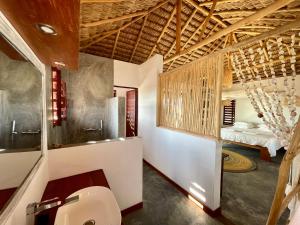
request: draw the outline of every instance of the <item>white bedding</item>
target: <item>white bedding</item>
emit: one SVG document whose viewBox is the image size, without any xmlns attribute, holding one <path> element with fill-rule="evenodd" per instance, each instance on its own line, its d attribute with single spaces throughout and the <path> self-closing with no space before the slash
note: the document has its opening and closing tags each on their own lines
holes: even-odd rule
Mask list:
<svg viewBox="0 0 300 225">
<path fill-rule="evenodd" d="M 282 146 L 280 141 L 269 131 L 262 130 L 258 128 L 244 129 L 232 127 L 227 127 L 225 128 L 221 128 L 221 136 L 223 140 L 227 140 L 237 142 L 243 143 L 251 145 L 256 145 L 266 147 L 269 151 L 271 157 L 277 156 L 276 155 L 276 151 L 280 149 Z"/>
</svg>

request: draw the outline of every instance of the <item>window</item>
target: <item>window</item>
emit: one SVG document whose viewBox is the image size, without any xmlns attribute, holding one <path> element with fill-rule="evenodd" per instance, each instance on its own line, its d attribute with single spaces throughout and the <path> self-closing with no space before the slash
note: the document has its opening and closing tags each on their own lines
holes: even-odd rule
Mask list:
<svg viewBox="0 0 300 225">
<path fill-rule="evenodd" d="M 223 125 L 233 125 L 235 121 L 235 107 L 236 103 L 235 100 L 226 100 L 228 101 L 223 101 L 223 106 L 224 104 L 223 111 Z"/>
</svg>

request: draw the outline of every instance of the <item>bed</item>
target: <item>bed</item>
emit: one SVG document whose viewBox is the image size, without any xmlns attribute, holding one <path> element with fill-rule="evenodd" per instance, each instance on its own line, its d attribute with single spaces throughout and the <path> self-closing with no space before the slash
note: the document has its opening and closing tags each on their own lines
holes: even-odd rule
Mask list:
<svg viewBox="0 0 300 225">
<path fill-rule="evenodd" d="M 268 161 L 272 161 L 270 157 L 276 156 L 276 152 L 282 147 L 281 143 L 271 132 L 271 131 L 261 127 L 252 127 L 250 128 L 246 126 L 240 127 L 235 125 L 235 126 L 221 128 L 221 137 L 225 143 L 229 143 L 236 144 L 260 150 L 261 159 Z"/>
</svg>

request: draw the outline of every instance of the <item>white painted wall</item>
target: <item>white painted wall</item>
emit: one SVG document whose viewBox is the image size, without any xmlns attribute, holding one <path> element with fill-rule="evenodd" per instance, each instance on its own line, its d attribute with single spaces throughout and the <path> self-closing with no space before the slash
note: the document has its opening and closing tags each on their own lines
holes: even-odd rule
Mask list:
<svg viewBox="0 0 300 225">
<path fill-rule="evenodd" d="M 163 64 L 163 60 L 162 56 L 156 55 L 140 66 L 140 72 L 144 75 L 144 79 L 139 88 L 139 134 L 143 137 L 144 143 L 144 158 L 162 172 L 187 191 L 193 194 L 200 201 L 213 210 L 217 209 L 220 205 L 220 182 L 221 160 L 221 146 L 214 140 L 202 137 L 179 132 L 163 128 L 156 127 L 156 109 L 157 97 L 156 95 L 158 74 L 162 72 Z"/>
<path fill-rule="evenodd" d="M 138 203 L 142 202 L 142 138 L 129 138 L 124 141 L 119 141 L 103 142 L 95 144 L 64 148 L 49 151 L 49 172 L 50 180 L 58 179 L 94 170 L 103 169 L 109 184 L 114 194 L 121 209 L 122 210 L 132 206 Z"/>
<path fill-rule="evenodd" d="M 141 81 L 139 75 L 139 65 L 125 62 L 116 60 L 114 60 L 114 85 L 120 86 L 133 87 L 138 87 Z"/>
<path fill-rule="evenodd" d="M 131 90 L 130 89 L 124 88 L 120 88 L 114 87 L 114 90 L 116 90 L 117 94 L 116 96 L 119 97 L 125 97 L 126 99 L 126 95 L 127 91 Z"/>
<path fill-rule="evenodd" d="M 262 119 L 258 118 L 256 113 L 249 99 L 247 98 L 240 98 L 236 99 L 236 112 L 235 117 L 236 115 L 235 121 L 251 122 L 256 123 L 263 123 Z"/>
<path fill-rule="evenodd" d="M 10 213 L 7 219 L 4 223 L 1 223 L 1 225 L 27 225 L 26 222 L 26 208 L 29 203 L 35 202 L 39 202 L 42 197 L 44 191 L 48 182 L 48 164 L 46 159 L 43 159 L 40 166 L 37 172 L 35 173 L 26 190 L 22 196 L 18 201 L 14 208 Z"/>
<path fill-rule="evenodd" d="M 220 206 L 220 182 L 221 160 L 221 145 L 214 140 L 206 138 L 183 133 L 162 128 L 156 127 L 156 100 L 157 78 L 158 74 L 162 72 L 163 66 L 163 60 L 162 56 L 156 55 L 143 64 L 139 65 L 139 69 L 128 73 L 115 73 L 115 85 L 137 87 L 139 88 L 139 133 L 144 142 L 144 158 L 162 172 L 187 191 L 193 194 L 196 198 L 204 203 L 213 210 Z M 132 76 L 136 79 L 136 77 L 140 77 L 140 82 L 131 82 Z M 118 66 L 124 66 L 124 62 Z M 127 71 L 122 69 L 121 71 Z"/>
</svg>

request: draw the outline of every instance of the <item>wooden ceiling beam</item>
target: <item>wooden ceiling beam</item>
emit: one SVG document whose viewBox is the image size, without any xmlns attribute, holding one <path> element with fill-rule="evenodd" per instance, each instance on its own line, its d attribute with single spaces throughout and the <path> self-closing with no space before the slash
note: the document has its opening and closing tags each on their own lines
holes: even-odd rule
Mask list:
<svg viewBox="0 0 300 225">
<path fill-rule="evenodd" d="M 179 53 L 181 49 L 181 18 L 182 4 L 182 0 L 177 0 L 176 3 L 176 53 Z"/>
<path fill-rule="evenodd" d="M 219 4 L 230 3 L 239 2 L 242 0 L 218 0 L 218 6 Z M 209 1 L 201 3 L 200 2 L 199 6 L 209 6 L 213 4 L 213 1 Z"/>
<path fill-rule="evenodd" d="M 97 3 L 119 3 L 126 2 L 130 2 L 130 0 L 80 0 L 81 5 L 82 4 Z"/>
<path fill-rule="evenodd" d="M 139 42 L 141 38 L 143 31 L 144 28 L 148 18 L 148 16 L 144 17 L 144 20 L 141 28 L 138 35 L 135 45 L 130 58 L 129 62 L 131 62 L 134 56 L 136 49 L 139 44 Z"/>
<path fill-rule="evenodd" d="M 119 30 L 120 29 L 115 29 L 117 30 L 113 30 L 109 32 L 108 32 L 104 35 L 100 37 L 95 40 L 90 42 L 86 45 L 82 47 L 80 47 L 80 49 L 84 49 L 87 48 L 92 45 L 98 42 L 99 42 L 113 34 L 117 33 Z"/>
<path fill-rule="evenodd" d="M 270 14 L 283 7 L 294 1 L 295 0 L 278 0 L 264 8 L 259 10 L 255 13 L 223 29 L 209 37 L 192 46 L 173 56 L 165 60 L 165 63 L 169 62 L 183 55 L 193 51 L 193 50 L 198 49 L 230 33 L 235 31 L 241 27 L 250 23 L 256 21 L 265 16 Z M 187 0 L 190 1 L 192 0 Z"/>
<path fill-rule="evenodd" d="M 112 31 L 111 33 L 104 36 L 102 36 L 82 47 L 80 48 L 82 49 L 86 48 L 98 42 L 111 35 L 116 33 L 120 30 L 122 30 L 126 28 L 132 24 L 143 18 L 144 16 L 148 15 L 154 11 L 170 1 L 171 0 L 165 0 L 159 3 L 155 6 L 149 9 L 146 14 L 140 16 L 136 18 L 129 22 L 117 29 Z"/>
<path fill-rule="evenodd" d="M 196 9 L 194 9 L 192 13 L 188 18 L 188 19 L 185 23 L 181 30 L 181 34 L 183 34 L 183 33 L 190 23 L 196 14 L 198 10 Z"/>
<path fill-rule="evenodd" d="M 152 48 L 148 57 L 149 58 L 151 57 L 155 50 L 157 46 L 157 45 L 160 41 L 163 36 L 168 28 L 176 12 L 176 8 L 175 6 L 169 17 L 158 38 L 155 44 Z"/>
<path fill-rule="evenodd" d="M 208 23 L 213 13 L 217 3 L 217 0 L 213 0 L 213 3 L 208 15 L 207 16 L 204 21 L 204 23 L 201 29 L 200 36 L 199 34 L 198 40 L 199 42 L 202 38 L 202 34 L 203 35 L 206 29 Z"/>
<path fill-rule="evenodd" d="M 147 13 L 147 11 L 140 11 L 142 12 L 137 12 L 125 15 L 124 15 L 117 17 L 108 19 L 104 19 L 99 21 L 92 22 L 81 24 L 82 27 L 92 27 L 102 25 L 104 24 L 117 22 L 123 20 L 129 19 L 134 17 L 146 15 Z"/>
<path fill-rule="evenodd" d="M 194 10 L 191 15 L 190 15 L 188 20 L 186 21 L 181 30 L 181 34 L 182 36 L 184 32 L 190 23 L 193 18 L 196 14 L 198 10 L 196 9 L 194 9 Z M 170 54 L 175 46 L 176 43 L 174 41 L 173 43 L 167 52 L 164 56 L 165 57 L 166 55 L 167 57 L 169 53 Z"/>
<path fill-rule="evenodd" d="M 242 26 L 241 29 L 273 29 L 277 27 L 272 26 L 258 25 L 251 25 L 249 26 Z"/>
<path fill-rule="evenodd" d="M 118 3 L 127 1 L 129 0 L 80 0 L 81 5 L 82 4 L 89 3 Z"/>
<path fill-rule="evenodd" d="M 294 19 L 280 18 L 269 18 L 263 17 L 265 18 L 261 18 L 260 21 L 274 21 L 285 22 L 289 22 L 294 21 Z M 222 19 L 228 21 L 235 20 L 240 20 L 246 18 L 244 17 L 232 17 L 228 18 L 224 18 Z"/>
<path fill-rule="evenodd" d="M 214 15 L 220 15 L 224 16 L 225 15 L 229 15 L 231 16 L 235 14 L 241 14 L 239 15 L 248 14 L 253 14 L 257 12 L 254 10 L 225 10 L 223 11 L 219 11 L 214 13 Z M 279 9 L 275 12 L 278 13 L 287 13 L 296 12 L 300 12 L 300 8 L 289 8 L 285 9 Z"/>
<path fill-rule="evenodd" d="M 80 42 L 88 41 L 93 39 L 101 37 L 110 33 L 113 31 L 117 31 L 119 29 L 115 29 L 115 30 L 106 31 L 101 33 L 102 34 L 97 34 L 90 37 L 80 39 Z"/>
<path fill-rule="evenodd" d="M 208 23 L 212 15 L 217 3 L 217 0 L 213 0 L 213 3 L 208 15 L 207 16 L 204 21 L 202 26 L 201 27 L 201 31 L 198 38 L 198 41 L 201 41 L 203 35 L 206 29 Z M 194 51 L 192 51 L 190 55 L 187 60 L 189 60 L 192 56 L 193 58 L 193 55 L 196 50 Z"/>
<path fill-rule="evenodd" d="M 206 16 L 210 15 L 209 14 L 209 11 L 203 7 L 199 6 L 198 4 L 193 1 L 195 0 L 184 0 L 188 3 L 194 7 L 200 12 Z M 224 28 L 228 26 L 226 23 L 225 23 L 219 18 L 213 15 L 211 17 L 214 21 L 218 23 L 223 27 L 224 27 Z"/>
<path fill-rule="evenodd" d="M 264 40 L 270 37 L 274 36 L 279 35 L 288 31 L 294 28 L 300 27 L 300 16 L 293 21 L 294 22 L 287 23 L 273 30 L 266 32 L 263 33 L 257 36 L 249 38 L 229 46 L 220 50 L 216 52 L 214 52 L 219 54 L 222 53 L 237 51 L 239 49 L 244 47 L 245 46 L 258 42 L 261 40 Z M 201 58 L 202 59 L 208 57 L 213 57 L 214 53 L 213 54 L 208 55 Z M 164 64 L 170 63 L 172 60 L 169 60 L 168 62 L 164 61 Z"/>
<path fill-rule="evenodd" d="M 229 41 L 230 43 L 230 40 L 231 34 L 227 34 L 229 35 L 226 35 L 223 47 L 224 49 Z"/>
<path fill-rule="evenodd" d="M 236 33 L 237 35 L 237 33 L 250 35 L 251 36 L 255 36 L 261 34 L 261 32 L 251 31 L 244 31 L 238 30 L 233 32 Z"/>
<path fill-rule="evenodd" d="M 210 49 L 206 50 L 205 54 L 203 55 L 211 54 L 209 53 L 214 52 L 214 50 L 220 47 L 220 46 L 223 42 L 226 37 L 225 35 L 224 39 L 220 40 L 216 47 L 214 48 L 213 48 L 216 43 L 217 43 L 219 39 L 215 40 L 209 48 Z M 194 58 L 194 55 L 196 51 L 196 50 L 190 53 L 192 54 L 189 55 L 187 59 L 184 63 L 185 64 L 189 61 L 190 61 L 193 56 Z"/>
<path fill-rule="evenodd" d="M 190 42 L 200 30 L 204 23 L 204 20 L 201 24 L 193 33 L 188 39 L 187 43 L 186 41 L 182 48 L 186 48 L 185 47 L 189 42 L 190 44 Z M 167 52 L 164 56 L 164 58 L 169 57 L 167 56 L 171 53 L 175 46 L 176 42 L 173 42 L 173 43 Z"/>
<path fill-rule="evenodd" d="M 195 36 L 200 30 L 203 24 L 203 22 L 199 27 L 192 35 L 184 45 L 183 48 L 185 48 L 189 43 L 190 45 L 190 43 Z M 209 37 L 214 30 L 219 26 L 218 22 L 209 32 L 206 36 L 207 37 Z"/>
<path fill-rule="evenodd" d="M 118 40 L 120 33 L 120 29 L 117 33 L 115 40 L 115 41 L 112 53 L 111 58 L 115 57 L 114 56 L 118 41 Z"/>
</svg>

